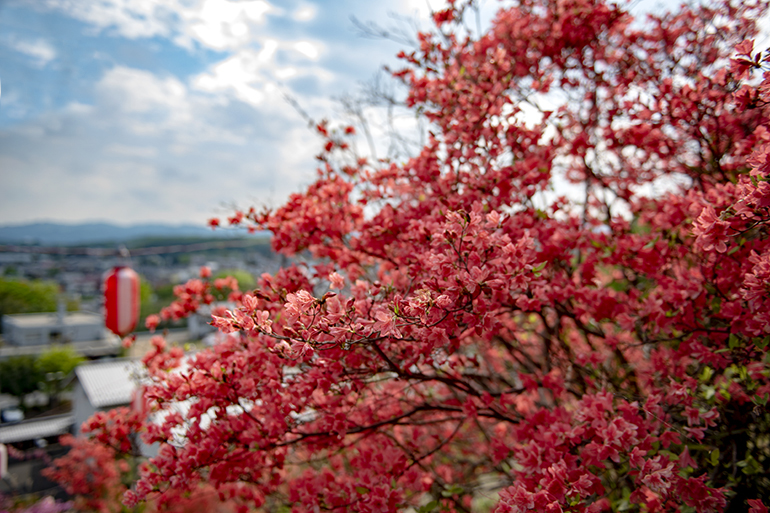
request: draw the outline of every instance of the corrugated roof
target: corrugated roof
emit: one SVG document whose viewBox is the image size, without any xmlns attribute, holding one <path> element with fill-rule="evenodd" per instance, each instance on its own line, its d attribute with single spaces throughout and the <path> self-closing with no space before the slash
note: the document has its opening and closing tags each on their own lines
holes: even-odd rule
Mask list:
<svg viewBox="0 0 770 513">
<path fill-rule="evenodd" d="M 7 426 L 0 427 L 0 443 L 14 443 L 59 435 L 69 432 L 71 427 L 74 423 L 74 415 L 59 415 L 38 419 L 34 419 L 25 421 Z"/>
<path fill-rule="evenodd" d="M 120 360 L 98 361 L 78 366 L 75 370 L 77 376 L 91 404 L 96 408 L 102 408 L 128 404 L 132 401 L 133 392 L 138 388 L 135 379 L 141 364 L 135 360 L 119 359 Z"/>
</svg>

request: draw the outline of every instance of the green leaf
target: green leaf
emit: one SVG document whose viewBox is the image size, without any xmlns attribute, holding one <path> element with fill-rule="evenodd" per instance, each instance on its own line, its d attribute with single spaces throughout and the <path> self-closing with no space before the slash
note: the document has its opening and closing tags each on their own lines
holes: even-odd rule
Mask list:
<svg viewBox="0 0 770 513">
<path fill-rule="evenodd" d="M 607 285 L 611 289 L 617 292 L 626 292 L 629 288 L 629 283 L 625 280 L 614 280 Z"/>
<path fill-rule="evenodd" d="M 533 268 L 533 272 L 538 272 L 544 269 L 547 264 L 547 262 L 545 261 Z"/>
<path fill-rule="evenodd" d="M 434 500 L 433 500 L 418 509 L 418 513 L 429 513 L 437 509 L 440 505 L 438 501 Z"/>
<path fill-rule="evenodd" d="M 737 463 L 737 467 L 741 467 L 743 473 L 747 475 L 757 474 L 763 471 L 762 465 L 755 459 L 751 455 L 747 455 L 746 459 Z"/>
<path fill-rule="evenodd" d="M 644 245 L 643 249 L 652 249 L 660 238 L 660 236 L 658 235 L 652 240 L 646 244 Z"/>
<path fill-rule="evenodd" d="M 455 495 L 459 495 L 463 494 L 464 490 L 462 487 L 456 484 L 452 484 L 445 489 L 442 493 L 442 497 L 451 497 Z"/>
<path fill-rule="evenodd" d="M 361 486 L 357 486 L 355 489 L 357 493 L 361 494 L 362 495 L 370 493 L 370 491 L 368 488 Z"/>
<path fill-rule="evenodd" d="M 716 449 L 712 450 L 710 454 L 710 458 L 711 464 L 715 466 L 718 465 L 719 461 L 720 451 L 717 447 Z"/>
</svg>

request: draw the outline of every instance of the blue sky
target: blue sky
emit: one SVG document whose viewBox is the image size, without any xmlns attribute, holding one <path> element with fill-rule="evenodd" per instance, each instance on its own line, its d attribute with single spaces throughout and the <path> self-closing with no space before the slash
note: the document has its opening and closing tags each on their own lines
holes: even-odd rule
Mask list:
<svg viewBox="0 0 770 513">
<path fill-rule="evenodd" d="M 332 2 L 237 0 L 5 0 L 0 3 L 0 225 L 40 220 L 73 221 L 106 220 L 125 224 L 139 222 L 201 223 L 213 215 L 228 213 L 229 205 L 277 204 L 312 180 L 319 141 L 299 114 L 283 97 L 288 93 L 314 118 L 339 118 L 340 106 L 333 98 L 356 91 L 360 83 L 371 79 L 403 47 L 395 42 L 361 37 L 350 17 L 397 26 L 390 14 L 426 19 L 429 2 L 402 0 L 367 2 L 349 0 Z"/>
<path fill-rule="evenodd" d="M 411 30 L 392 15 L 410 18 L 426 27 L 430 8 L 440 8 L 443 0 L 334 0 L 0 0 L 0 224 L 16 224 L 40 220 L 71 222 L 102 220 L 126 224 L 141 222 L 202 223 L 212 216 L 228 214 L 233 206 L 278 206 L 290 193 L 300 190 L 314 178 L 319 140 L 284 96 L 289 93 L 314 119 L 341 119 L 341 108 L 335 98 L 358 91 L 360 82 L 370 81 L 385 64 L 396 65 L 395 53 L 406 46 L 392 41 L 362 37 L 350 18 Z M 480 0 L 483 20 L 489 20 L 499 5 L 496 0 Z M 676 1 L 637 0 L 635 12 Z M 375 121 L 381 114 L 373 110 L 369 114 Z"/>
</svg>

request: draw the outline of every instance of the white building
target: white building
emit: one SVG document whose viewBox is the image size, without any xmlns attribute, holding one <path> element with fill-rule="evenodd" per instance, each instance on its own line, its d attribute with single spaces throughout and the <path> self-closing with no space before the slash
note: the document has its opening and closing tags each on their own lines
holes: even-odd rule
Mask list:
<svg viewBox="0 0 770 513">
<path fill-rule="evenodd" d="M 78 354 L 92 358 L 117 355 L 121 351 L 120 338 L 106 330 L 102 316 L 94 313 L 86 312 L 66 312 L 61 305 L 57 313 L 37 313 L 4 315 L 2 319 L 4 344 L 0 349 L 0 359 L 16 356 L 40 354 L 50 349 L 51 345 L 68 344 Z"/>
<path fill-rule="evenodd" d="M 3 338 L 9 344 L 17 346 L 28 346 L 45 345 L 53 343 L 69 343 L 104 340 L 106 334 L 102 317 L 96 314 L 84 312 L 64 312 L 60 311 L 56 313 L 37 313 L 4 315 L 2 320 L 3 324 Z"/>
<path fill-rule="evenodd" d="M 138 360 L 130 359 L 117 359 L 113 360 L 102 360 L 81 364 L 75 370 L 76 378 L 73 393 L 74 434 L 80 434 L 81 425 L 97 411 L 107 411 L 117 407 L 131 405 L 135 393 L 138 388 L 139 374 L 142 369 L 142 364 Z"/>
</svg>

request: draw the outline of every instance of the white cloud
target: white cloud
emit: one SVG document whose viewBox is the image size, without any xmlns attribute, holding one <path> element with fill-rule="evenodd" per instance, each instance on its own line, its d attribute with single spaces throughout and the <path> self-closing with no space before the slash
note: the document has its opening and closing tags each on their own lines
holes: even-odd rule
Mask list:
<svg viewBox="0 0 770 513">
<path fill-rule="evenodd" d="M 177 79 L 173 77 L 160 78 L 149 72 L 121 66 L 117 66 L 106 73 L 96 86 L 98 92 L 105 92 L 116 99 L 116 107 L 125 112 L 147 112 L 159 109 L 168 110 L 183 110 L 184 106 L 185 86 Z"/>
<path fill-rule="evenodd" d="M 64 12 L 73 17 L 91 24 L 99 31 L 108 30 L 130 39 L 158 37 L 168 38 L 180 46 L 189 48 L 195 43 L 216 50 L 234 49 L 251 43 L 255 29 L 264 24 L 267 13 L 280 14 L 280 10 L 264 0 L 198 0 L 193 2 L 182 0 L 105 0 L 46 0 L 47 6 Z"/>
<path fill-rule="evenodd" d="M 150 0 L 47 0 L 46 5 L 50 8 L 61 10 L 73 17 L 89 23 L 99 30 L 112 29 L 122 36 L 133 39 L 160 36 L 169 36 L 173 31 L 176 15 L 181 5 L 179 0 L 166 0 L 162 2 Z"/>
<path fill-rule="evenodd" d="M 120 118 L 132 134 L 144 136 L 158 135 L 173 131 L 176 138 L 209 139 L 220 140 L 228 137 L 227 133 L 217 133 L 204 125 L 194 115 L 195 107 L 204 107 L 195 103 L 212 105 L 215 100 L 191 97 L 186 85 L 174 77 L 169 76 L 161 77 L 147 71 L 120 66 L 116 66 L 107 72 L 94 86 L 99 106 L 108 117 L 102 123 L 111 123 L 113 118 Z"/>
<path fill-rule="evenodd" d="M 0 162 L 4 186 L 0 190 L 0 221 L 5 222 L 50 218 L 74 221 L 97 218 L 134 222 L 164 219 L 177 222 L 205 220 L 219 204 L 247 205 L 270 202 L 277 207 L 289 193 L 298 191 L 313 180 L 319 142 L 302 117 L 283 99 L 286 92 L 315 119 L 331 116 L 336 104 L 330 97 L 350 89 L 377 69 L 381 61 L 394 53 L 393 47 L 378 41 L 358 40 L 352 50 L 353 31 L 331 30 L 318 22 L 331 16 L 324 4 L 322 14 L 308 0 L 271 4 L 265 1 L 203 0 L 45 0 L 47 4 L 89 24 L 95 31 L 136 41 L 117 40 L 124 46 L 148 44 L 143 38 L 159 38 L 151 43 L 161 48 L 164 42 L 190 49 L 190 55 L 216 56 L 217 61 L 186 70 L 191 76 L 156 73 L 120 64 L 113 66 L 94 82 L 92 96 L 81 95 L 89 105 L 73 103 L 0 130 Z M 385 7 L 377 4 L 355 4 L 360 19 L 384 16 Z M 105 46 L 100 62 L 123 63 L 121 56 Z M 342 25 L 351 13 L 339 12 Z M 219 54 L 197 51 L 201 48 L 219 50 Z"/>
<path fill-rule="evenodd" d="M 295 10 L 292 14 L 292 18 L 296 21 L 305 22 L 313 20 L 317 14 L 317 9 L 315 5 L 309 4 L 301 7 Z"/>
<path fill-rule="evenodd" d="M 428 18 L 432 12 L 443 8 L 446 6 L 446 2 L 437 0 L 399 0 L 393 10 L 397 12 L 412 14 L 412 13 L 416 14 L 419 18 Z"/>
<path fill-rule="evenodd" d="M 283 68 L 277 68 L 275 71 L 275 76 L 282 80 L 289 79 L 293 77 L 297 76 L 297 69 L 293 67 L 287 67 Z"/>
<path fill-rule="evenodd" d="M 263 56 L 263 52 L 244 50 L 214 65 L 210 71 L 199 75 L 193 79 L 192 84 L 198 90 L 210 92 L 232 91 L 240 100 L 255 106 L 261 104 L 265 99 L 265 80 L 262 68 L 266 60 Z"/>
<path fill-rule="evenodd" d="M 258 60 L 263 63 L 267 63 L 272 60 L 279 46 L 279 42 L 274 39 L 266 39 L 263 43 L 263 49 L 259 52 Z"/>
<path fill-rule="evenodd" d="M 341 87 L 352 89 L 357 81 L 376 71 L 378 65 L 396 52 L 381 42 L 369 41 L 356 47 L 360 52 L 351 51 L 350 42 L 355 36 L 353 30 L 333 31 L 329 37 L 328 27 L 312 23 L 318 17 L 319 3 L 301 0 L 273 4 L 265 0 L 165 0 L 161 2 L 154 0 L 46 0 L 48 5 L 91 24 L 97 29 L 135 39 L 157 36 L 192 52 L 197 46 L 225 53 L 219 62 L 210 65 L 191 81 L 191 87 L 212 94 L 224 92 L 252 105 L 266 105 L 271 98 L 269 91 L 285 81 L 287 87 L 303 87 L 303 92 L 291 91 L 296 97 L 309 96 L 314 98 L 301 98 L 303 104 L 341 93 Z M 383 18 L 390 4 L 355 5 L 360 19 Z M 351 13 L 338 8 L 340 22 L 344 24 Z M 333 6 L 323 4 L 324 16 L 328 17 Z M 305 32 L 304 37 L 296 32 L 298 28 Z M 333 62 L 328 58 L 335 55 Z"/>
<path fill-rule="evenodd" d="M 182 32 L 176 40 L 185 46 L 189 40 L 194 40 L 203 45 L 216 50 L 234 49 L 248 44 L 251 40 L 252 31 L 256 26 L 264 23 L 266 14 L 278 11 L 266 1 L 256 0 L 241 2 L 226 0 L 204 0 L 195 7 L 181 10 L 180 17 L 186 22 L 181 28 Z"/>
<path fill-rule="evenodd" d="M 46 65 L 51 61 L 55 59 L 57 55 L 55 48 L 49 43 L 42 39 L 35 40 L 13 40 L 8 43 L 15 50 L 28 56 L 33 58 L 37 66 L 42 67 Z"/>
<path fill-rule="evenodd" d="M 293 45 L 294 49 L 302 54 L 312 60 L 316 60 L 319 56 L 318 43 L 312 43 L 308 41 L 300 41 Z"/>
<path fill-rule="evenodd" d="M 242 206 L 273 202 L 274 206 L 312 179 L 317 139 L 279 94 L 265 89 L 273 100 L 263 109 L 255 110 L 225 95 L 211 96 L 176 79 L 122 66 L 109 70 L 96 85 L 97 93 L 91 106 L 76 103 L 21 125 L 0 129 L 0 164 L 4 187 L 0 188 L 0 221 L 17 222 L 39 219 L 78 221 L 89 219 L 106 219 L 133 222 L 165 220 L 173 222 L 203 222 L 223 205 L 238 204 Z"/>
<path fill-rule="evenodd" d="M 315 64 L 300 66 L 296 63 L 292 66 L 281 65 L 277 60 L 276 56 L 279 50 L 284 49 L 299 51 L 307 57 L 316 56 L 318 51 L 312 44 L 306 42 L 294 43 L 286 43 L 267 38 L 259 51 L 247 48 L 241 50 L 213 65 L 205 72 L 197 75 L 191 81 L 191 85 L 194 89 L 211 93 L 230 93 L 240 100 L 261 109 L 271 109 L 278 105 L 285 104 L 281 90 L 280 81 L 307 75 L 323 82 L 331 82 L 335 77 L 329 71 Z M 324 97 L 319 94 L 303 98 L 304 102 L 313 103 Z"/>
</svg>

